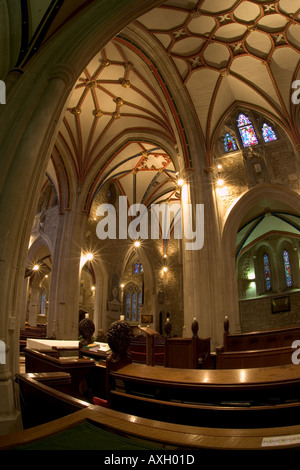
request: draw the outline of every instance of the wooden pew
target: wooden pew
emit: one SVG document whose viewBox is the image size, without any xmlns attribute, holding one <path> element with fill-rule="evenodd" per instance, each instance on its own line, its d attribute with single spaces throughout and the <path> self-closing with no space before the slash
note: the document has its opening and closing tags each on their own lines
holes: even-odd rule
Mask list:
<svg viewBox="0 0 300 470">
<path fill-rule="evenodd" d="M 47 372 L 44 373 L 17 374 L 15 380 L 19 391 L 23 428 L 26 429 L 63 417 L 82 409 L 88 407 L 90 403 L 72 396 L 71 375 L 65 372 Z"/>
<path fill-rule="evenodd" d="M 267 367 L 285 365 L 292 363 L 292 355 L 295 350 L 290 347 L 285 347 L 281 348 L 265 349 L 251 351 L 217 352 L 216 357 L 216 369 L 227 369 L 248 368 Z"/>
<path fill-rule="evenodd" d="M 46 325 L 39 325 L 35 327 L 32 327 L 28 325 L 26 325 L 24 329 L 20 329 L 20 352 L 23 352 L 23 350 L 26 346 L 27 338 L 35 338 L 39 339 L 42 338 L 46 338 L 47 329 Z"/>
<path fill-rule="evenodd" d="M 216 369 L 269 367 L 279 365 L 291 364 L 293 351 L 292 344 L 295 340 L 300 339 L 300 328 L 299 326 L 280 329 L 254 332 L 241 334 L 229 334 L 229 321 L 225 317 L 224 326 L 224 338 L 223 347 L 216 348 Z"/>
<path fill-rule="evenodd" d="M 166 338 L 165 349 L 165 367 L 170 368 L 196 369 L 198 368 L 197 347 L 197 342 L 196 338 Z"/>
<path fill-rule="evenodd" d="M 18 376 L 19 383 L 25 385 L 23 389 L 25 402 L 30 397 L 31 393 L 35 393 L 39 400 L 40 418 L 45 420 L 43 424 L 1 437 L 0 444 L 0 450 L 24 449 L 29 450 L 106 450 L 142 450 L 151 449 L 151 455 L 158 451 L 160 456 L 164 450 L 169 454 L 177 450 L 189 451 L 190 456 L 195 450 L 198 456 L 209 454 L 205 451 L 211 451 L 215 457 L 215 451 L 224 451 L 228 457 L 228 450 L 235 451 L 249 451 L 264 450 L 270 455 L 275 449 L 276 455 L 282 451 L 300 448 L 300 425 L 270 427 L 266 421 L 260 428 L 246 429 L 223 427 L 186 426 L 168 423 L 158 420 L 141 418 L 127 413 L 120 413 L 116 411 L 96 406 L 90 406 L 86 403 L 75 400 L 64 393 L 58 392 L 38 379 L 38 374 L 31 378 L 23 374 Z M 48 407 L 53 408 L 59 410 L 56 415 L 62 414 L 57 419 L 54 414 L 51 420 L 45 413 Z M 28 405 L 28 410 L 34 413 L 37 407 L 32 400 Z M 72 408 L 77 411 L 69 413 Z M 65 410 L 66 403 L 70 408 Z M 74 440 L 74 435 L 79 438 Z"/>
<path fill-rule="evenodd" d="M 191 338 L 166 338 L 165 345 L 165 367 L 182 368 L 186 369 L 209 368 L 214 368 L 211 358 L 210 351 L 210 338 L 199 338 L 195 336 Z"/>
<path fill-rule="evenodd" d="M 105 364 L 98 363 L 93 359 L 89 358 L 67 357 L 57 357 L 58 351 L 54 349 L 42 352 L 24 348 L 25 360 L 25 367 L 26 373 L 33 372 L 33 373 L 42 372 L 65 372 L 70 374 L 71 378 L 71 392 L 74 397 L 81 398 L 86 397 L 92 394 L 105 399 L 106 393 L 106 368 Z"/>
<path fill-rule="evenodd" d="M 295 340 L 300 339 L 300 326 L 287 327 L 279 329 L 258 331 L 248 333 L 234 334 L 229 334 L 229 320 L 225 318 L 224 327 L 224 332 L 223 336 L 224 340 L 223 347 L 219 349 L 226 352 L 231 351 L 242 351 L 257 350 L 290 347 Z"/>
<path fill-rule="evenodd" d="M 169 422 L 194 425 L 200 422 L 204 425 L 220 427 L 232 426 L 237 427 L 260 427 L 266 423 L 274 425 L 285 425 L 298 424 L 300 417 L 300 368 L 296 365 L 276 367 L 251 369 L 221 370 L 199 370 L 167 368 L 153 368 L 136 364 L 129 364 L 119 369 L 109 372 L 109 385 L 108 398 L 111 408 L 120 411 L 138 414 L 143 417 L 162 420 Z"/>
<path fill-rule="evenodd" d="M 133 362 L 142 363 L 146 364 L 146 337 L 143 335 L 138 335 L 131 338 L 128 352 L 131 354 Z M 160 336 L 156 337 L 155 335 L 154 340 L 154 365 L 164 365 L 165 359 L 165 338 Z"/>
</svg>

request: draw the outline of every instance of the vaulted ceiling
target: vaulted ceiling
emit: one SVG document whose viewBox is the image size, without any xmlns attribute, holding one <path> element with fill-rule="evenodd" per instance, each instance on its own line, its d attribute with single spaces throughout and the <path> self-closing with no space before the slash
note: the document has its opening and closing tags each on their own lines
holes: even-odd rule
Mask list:
<svg viewBox="0 0 300 470">
<path fill-rule="evenodd" d="M 221 127 L 231 111 L 238 105 L 260 112 L 285 130 L 294 144 L 299 144 L 299 109 L 291 100 L 292 82 L 299 78 L 300 22 L 300 0 L 169 0 L 145 14 L 122 31 L 86 66 L 75 84 L 51 159 L 48 174 L 66 208 L 70 202 L 70 183 L 63 184 L 70 176 L 70 167 L 80 186 L 88 185 L 84 209 L 89 211 L 94 197 L 107 182 L 115 181 L 122 193 L 128 195 L 130 202 L 142 202 L 148 204 L 155 201 L 176 198 L 178 171 L 194 165 L 190 152 L 186 118 L 180 110 L 184 107 L 201 145 L 198 157 L 203 158 L 203 166 L 213 166 L 214 149 Z M 42 31 L 38 20 L 46 13 L 54 18 L 40 40 L 39 48 L 76 11 L 90 3 L 79 1 L 73 3 L 73 10 L 70 2 L 31 1 L 30 5 L 36 32 Z M 176 157 L 181 151 L 181 161 Z M 54 16 L 53 7 L 58 10 Z"/>
</svg>

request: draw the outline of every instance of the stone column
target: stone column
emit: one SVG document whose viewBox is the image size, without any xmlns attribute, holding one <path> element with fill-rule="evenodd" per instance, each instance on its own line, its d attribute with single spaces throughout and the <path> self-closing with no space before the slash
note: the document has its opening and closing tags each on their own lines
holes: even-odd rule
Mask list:
<svg viewBox="0 0 300 470">
<path fill-rule="evenodd" d="M 6 157 L 1 160 L 1 171 L 0 186 L 1 190 L 0 209 L 1 218 L 0 235 L 1 242 L 0 249 L 0 336 L 6 345 L 7 350 L 5 366 L 0 366 L 0 433 L 5 434 L 21 428 L 20 414 L 17 410 L 14 400 L 13 376 L 18 369 L 19 345 L 19 336 L 24 284 L 25 264 L 31 228 L 39 195 L 39 188 L 46 171 L 50 141 L 44 138 L 47 130 L 55 125 L 51 123 L 52 117 L 56 111 L 56 97 L 61 96 L 66 87 L 65 78 L 61 72 L 57 70 L 42 89 L 37 92 L 36 100 L 31 101 L 31 115 L 21 113 L 18 117 L 18 98 L 22 108 L 22 92 L 18 88 L 18 97 L 12 101 L 14 106 L 11 112 L 11 128 L 5 130 L 6 122 L 0 130 L 7 133 L 2 138 L 2 154 Z M 24 94 L 29 91 L 25 87 Z M 20 128 L 18 133 L 18 123 Z"/>
<path fill-rule="evenodd" d="M 225 300 L 224 291 L 224 269 L 222 261 L 222 256 L 220 248 L 220 235 L 218 227 L 217 212 L 216 206 L 214 200 L 214 196 L 211 173 L 204 174 L 203 179 L 196 172 L 188 176 L 187 198 L 193 206 L 196 204 L 203 204 L 204 208 L 204 226 L 200 227 L 204 234 L 204 243 L 201 249 L 187 251 L 185 248 L 185 241 L 182 242 L 184 285 L 183 289 L 184 295 L 184 323 L 186 330 L 186 336 L 192 336 L 191 327 L 195 317 L 199 323 L 199 337 L 211 337 L 212 350 L 222 343 L 224 304 Z M 199 187 L 203 189 L 202 194 L 199 190 Z"/>
<path fill-rule="evenodd" d="M 29 306 L 29 316 L 28 321 L 29 325 L 33 327 L 37 326 L 37 317 L 40 311 L 40 291 L 38 286 L 33 285 L 31 288 Z"/>
<path fill-rule="evenodd" d="M 51 283 L 49 296 L 48 319 L 49 324 L 48 331 L 48 335 L 53 336 L 57 339 L 78 340 L 79 306 L 80 274 L 80 263 L 82 251 L 82 244 L 84 220 L 85 216 L 76 206 L 76 201 L 74 201 L 74 206 L 71 211 L 66 211 L 64 215 L 61 215 L 61 222 L 63 225 L 58 232 L 54 254 L 54 258 L 53 267 L 51 275 Z"/>
</svg>

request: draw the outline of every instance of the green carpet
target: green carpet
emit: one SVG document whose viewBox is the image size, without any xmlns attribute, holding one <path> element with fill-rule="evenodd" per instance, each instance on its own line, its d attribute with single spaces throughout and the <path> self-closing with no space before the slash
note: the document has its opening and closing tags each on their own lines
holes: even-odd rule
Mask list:
<svg viewBox="0 0 300 470">
<path fill-rule="evenodd" d="M 103 430 L 88 422 L 84 422 L 74 427 L 51 436 L 28 444 L 16 447 L 14 450 L 145 450 L 158 449 L 158 447 L 143 444 Z"/>
</svg>

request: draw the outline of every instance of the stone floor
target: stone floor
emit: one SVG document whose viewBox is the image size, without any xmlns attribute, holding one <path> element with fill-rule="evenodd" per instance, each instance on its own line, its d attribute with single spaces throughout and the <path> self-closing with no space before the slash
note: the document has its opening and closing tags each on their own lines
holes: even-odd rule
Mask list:
<svg viewBox="0 0 300 470">
<path fill-rule="evenodd" d="M 25 357 L 21 355 L 20 354 L 19 363 L 19 371 L 20 373 L 24 373 L 26 372 L 25 369 Z"/>
</svg>

